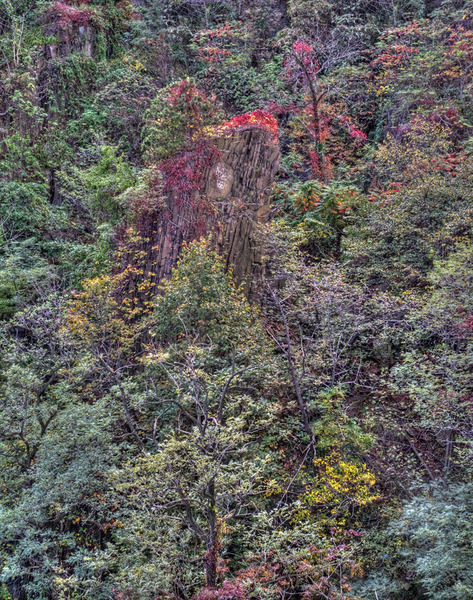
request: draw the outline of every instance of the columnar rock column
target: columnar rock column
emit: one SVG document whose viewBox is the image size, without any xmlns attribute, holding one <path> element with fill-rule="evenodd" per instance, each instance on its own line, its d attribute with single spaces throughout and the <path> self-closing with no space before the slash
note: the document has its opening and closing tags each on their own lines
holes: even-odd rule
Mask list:
<svg viewBox="0 0 473 600">
<path fill-rule="evenodd" d="M 271 133 L 255 126 L 230 131 L 211 141 L 217 149 L 210 165 L 204 168 L 201 187 L 195 202 L 183 202 L 179 191 L 171 189 L 166 196 L 164 209 L 154 222 L 152 238 L 152 261 L 157 283 L 170 277 L 171 271 L 176 263 L 184 242 L 206 235 L 211 235 L 214 246 L 225 259 L 227 267 L 231 267 L 237 281 L 243 284 L 245 291 L 250 294 L 253 281 L 261 271 L 261 245 L 258 239 L 258 225 L 268 220 L 270 209 L 269 201 L 270 189 L 279 164 L 279 146 Z"/>
</svg>

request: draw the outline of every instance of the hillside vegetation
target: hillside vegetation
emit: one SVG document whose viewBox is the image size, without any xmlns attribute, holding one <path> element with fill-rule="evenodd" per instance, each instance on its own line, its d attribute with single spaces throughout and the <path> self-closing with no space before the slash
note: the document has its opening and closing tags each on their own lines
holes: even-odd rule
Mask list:
<svg viewBox="0 0 473 600">
<path fill-rule="evenodd" d="M 0 0 L 0 600 L 469 600 L 473 594 L 473 0 Z"/>
</svg>

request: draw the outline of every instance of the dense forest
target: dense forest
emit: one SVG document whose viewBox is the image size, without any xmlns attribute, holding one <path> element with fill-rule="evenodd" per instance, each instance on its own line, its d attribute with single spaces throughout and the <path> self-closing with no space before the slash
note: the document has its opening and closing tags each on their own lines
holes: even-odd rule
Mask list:
<svg viewBox="0 0 473 600">
<path fill-rule="evenodd" d="M 473 586 L 473 0 L 0 0 L 0 600 L 472 600 Z"/>
</svg>

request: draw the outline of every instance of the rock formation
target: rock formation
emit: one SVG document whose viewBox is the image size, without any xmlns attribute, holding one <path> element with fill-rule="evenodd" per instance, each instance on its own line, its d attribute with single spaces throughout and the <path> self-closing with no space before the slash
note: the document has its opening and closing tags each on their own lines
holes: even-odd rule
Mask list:
<svg viewBox="0 0 473 600">
<path fill-rule="evenodd" d="M 218 150 L 214 164 L 205 169 L 203 191 L 204 203 L 201 214 L 193 214 L 194 206 L 181 204 L 179 196 L 171 193 L 167 200 L 170 218 L 164 219 L 155 240 L 157 255 L 157 271 L 158 279 L 168 278 L 182 247 L 183 242 L 188 240 L 189 223 L 199 221 L 192 237 L 196 237 L 200 234 L 211 235 L 215 247 L 225 258 L 227 266 L 231 267 L 237 280 L 249 291 L 251 281 L 261 266 L 261 253 L 257 225 L 267 221 L 270 209 L 269 200 L 270 189 L 278 167 L 279 149 L 269 133 L 256 127 L 233 131 L 213 141 Z"/>
<path fill-rule="evenodd" d="M 185 195 L 176 184 L 165 182 L 164 206 L 152 216 L 152 222 L 147 222 L 145 272 L 152 272 L 154 284 L 158 286 L 163 279 L 169 279 L 173 268 L 176 264 L 184 243 L 203 236 L 211 236 L 213 246 L 225 259 L 227 267 L 231 268 L 237 282 L 242 284 L 246 293 L 250 296 L 255 281 L 260 278 L 262 271 L 262 250 L 259 238 L 259 226 L 268 220 L 270 211 L 269 199 L 271 186 L 279 164 L 279 146 L 273 134 L 255 125 L 228 131 L 210 141 L 213 149 L 210 159 L 198 174 L 200 183 L 199 191 L 194 190 L 188 199 L 182 199 Z M 136 282 L 129 282 L 136 290 Z"/>
</svg>

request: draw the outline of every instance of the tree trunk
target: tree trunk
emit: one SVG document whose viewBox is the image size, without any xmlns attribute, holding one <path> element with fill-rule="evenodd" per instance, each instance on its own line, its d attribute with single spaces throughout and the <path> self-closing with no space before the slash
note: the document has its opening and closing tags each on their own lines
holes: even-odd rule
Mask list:
<svg viewBox="0 0 473 600">
<path fill-rule="evenodd" d="M 219 546 L 218 535 L 218 528 L 215 501 L 215 484 L 213 478 L 209 483 L 207 488 L 208 502 L 209 539 L 207 545 L 207 549 L 204 560 L 206 583 L 206 587 L 212 589 L 216 588 L 217 582 L 218 547 Z"/>
</svg>

